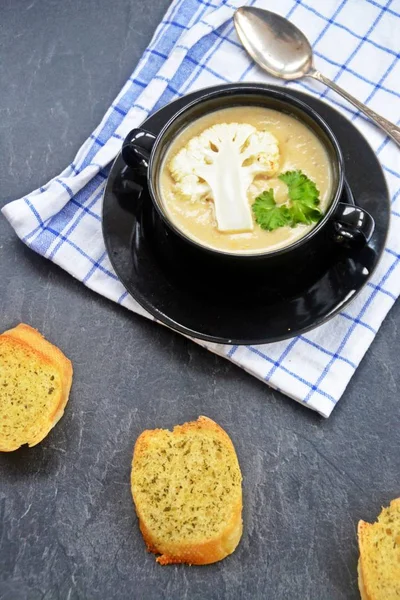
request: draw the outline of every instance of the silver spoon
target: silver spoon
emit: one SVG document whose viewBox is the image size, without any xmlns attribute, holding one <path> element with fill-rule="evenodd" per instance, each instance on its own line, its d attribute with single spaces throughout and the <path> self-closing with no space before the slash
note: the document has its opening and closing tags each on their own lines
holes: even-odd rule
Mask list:
<svg viewBox="0 0 400 600">
<path fill-rule="evenodd" d="M 234 22 L 240 40 L 249 54 L 258 65 L 273 76 L 287 80 L 299 79 L 303 77 L 311 77 L 325 84 L 337 92 L 361 111 L 396 142 L 400 145 L 400 128 L 369 108 L 314 68 L 312 49 L 309 42 L 303 33 L 291 22 L 278 14 L 262 9 L 250 7 L 240 7 L 235 11 Z"/>
</svg>

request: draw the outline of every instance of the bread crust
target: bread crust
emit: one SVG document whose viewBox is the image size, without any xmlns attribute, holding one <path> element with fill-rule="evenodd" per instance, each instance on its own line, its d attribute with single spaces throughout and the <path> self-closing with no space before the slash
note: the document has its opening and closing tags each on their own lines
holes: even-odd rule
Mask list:
<svg viewBox="0 0 400 600">
<path fill-rule="evenodd" d="M 361 519 L 358 524 L 357 532 L 358 534 L 359 547 L 360 551 L 360 555 L 358 563 L 358 583 L 361 599 L 362 600 L 370 600 L 370 598 L 366 591 L 364 583 L 363 571 L 362 558 L 362 542 L 363 534 L 370 525 Z"/>
<path fill-rule="evenodd" d="M 359 559 L 358 564 L 358 569 L 357 567 L 358 573 L 358 585 L 360 593 L 361 599 L 362 600 L 370 600 L 369 596 L 366 593 L 363 578 L 361 564 L 361 559 Z"/>
<path fill-rule="evenodd" d="M 52 344 L 37 330 L 28 325 L 22 323 L 13 328 L 6 331 L 0 336 L 0 340 L 4 338 L 11 341 L 14 345 L 18 345 L 40 357 L 42 362 L 56 367 L 60 374 L 61 382 L 61 391 L 59 401 L 52 412 L 48 416 L 47 422 L 45 422 L 39 433 L 33 439 L 28 439 L 16 447 L 0 447 L 0 452 L 10 452 L 17 449 L 26 443 L 31 447 L 35 446 L 42 441 L 61 418 L 69 398 L 73 375 L 73 369 L 71 361 L 67 358 L 59 348 Z"/>
<path fill-rule="evenodd" d="M 203 543 L 186 543 L 188 544 L 166 542 L 161 545 L 156 543 L 145 524 L 140 512 L 140 507 L 135 503 L 136 511 L 139 521 L 139 526 L 148 550 L 155 554 L 161 554 L 156 559 L 158 563 L 164 565 L 180 563 L 195 565 L 204 565 L 213 563 L 221 560 L 233 552 L 240 541 L 243 527 L 242 522 L 242 495 L 240 494 L 239 502 L 233 507 L 231 518 L 220 536 Z M 232 441 L 226 432 L 216 423 L 207 417 L 200 416 L 197 421 L 188 422 L 174 427 L 173 433 L 183 433 L 198 429 L 207 429 L 215 431 L 228 449 L 236 455 Z M 132 465 L 132 476 L 135 463 L 140 455 L 145 452 L 150 438 L 165 430 L 159 429 L 142 431 L 135 444 Z M 133 480 L 131 475 L 132 494 L 134 501 Z"/>
</svg>

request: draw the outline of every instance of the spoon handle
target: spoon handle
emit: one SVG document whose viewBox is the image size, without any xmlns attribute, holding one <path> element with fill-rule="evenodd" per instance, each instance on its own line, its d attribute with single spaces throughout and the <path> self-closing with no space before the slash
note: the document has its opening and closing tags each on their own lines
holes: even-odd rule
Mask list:
<svg viewBox="0 0 400 600">
<path fill-rule="evenodd" d="M 317 70 L 313 70 L 306 74 L 312 77 L 323 83 L 334 90 L 355 106 L 395 141 L 400 147 L 400 128 L 371 109 L 351 95 L 332 81 L 327 78 Z"/>
</svg>

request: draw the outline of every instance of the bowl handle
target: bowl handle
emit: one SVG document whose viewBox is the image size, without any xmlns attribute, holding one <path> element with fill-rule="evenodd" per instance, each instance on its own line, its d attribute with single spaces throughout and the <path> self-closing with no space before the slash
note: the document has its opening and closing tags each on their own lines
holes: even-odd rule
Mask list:
<svg viewBox="0 0 400 600">
<path fill-rule="evenodd" d="M 353 205 L 340 202 L 337 206 L 336 210 L 332 218 L 333 224 L 333 238 L 336 243 L 347 249 L 358 249 L 364 247 L 371 239 L 375 226 L 375 222 L 372 216 L 365 210 Z"/>
<path fill-rule="evenodd" d="M 147 175 L 147 172 L 151 151 L 157 136 L 144 129 L 133 129 L 126 137 L 124 140 L 121 151 L 124 162 L 130 167 L 134 169 L 142 175 Z"/>
</svg>

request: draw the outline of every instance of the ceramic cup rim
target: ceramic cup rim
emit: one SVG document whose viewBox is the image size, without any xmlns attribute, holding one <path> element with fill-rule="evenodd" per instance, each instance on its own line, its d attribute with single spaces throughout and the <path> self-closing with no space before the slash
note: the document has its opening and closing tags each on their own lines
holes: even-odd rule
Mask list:
<svg viewBox="0 0 400 600">
<path fill-rule="evenodd" d="M 334 213 L 343 191 L 344 179 L 344 161 L 341 149 L 337 139 L 331 128 L 316 110 L 303 101 L 293 96 L 289 92 L 266 86 L 262 84 L 248 85 L 228 84 L 222 89 L 204 88 L 202 95 L 177 111 L 163 127 L 156 137 L 150 156 L 147 172 L 147 183 L 153 205 L 164 224 L 184 241 L 199 250 L 212 255 L 231 257 L 238 260 L 271 258 L 284 255 L 310 242 L 327 224 Z M 308 232 L 303 236 L 291 243 L 278 249 L 244 253 L 221 250 L 202 243 L 184 233 L 169 217 L 163 206 L 162 200 L 158 198 L 157 186 L 155 182 L 159 174 L 154 172 L 154 164 L 159 150 L 165 139 L 166 135 L 173 124 L 184 115 L 191 112 L 198 106 L 207 101 L 220 97 L 231 96 L 232 100 L 237 96 L 242 96 L 247 94 L 270 97 L 285 104 L 294 106 L 314 121 L 326 135 L 333 148 L 336 158 L 336 165 L 338 175 L 336 189 L 332 193 L 332 198 L 327 211 L 321 220 Z"/>
</svg>

